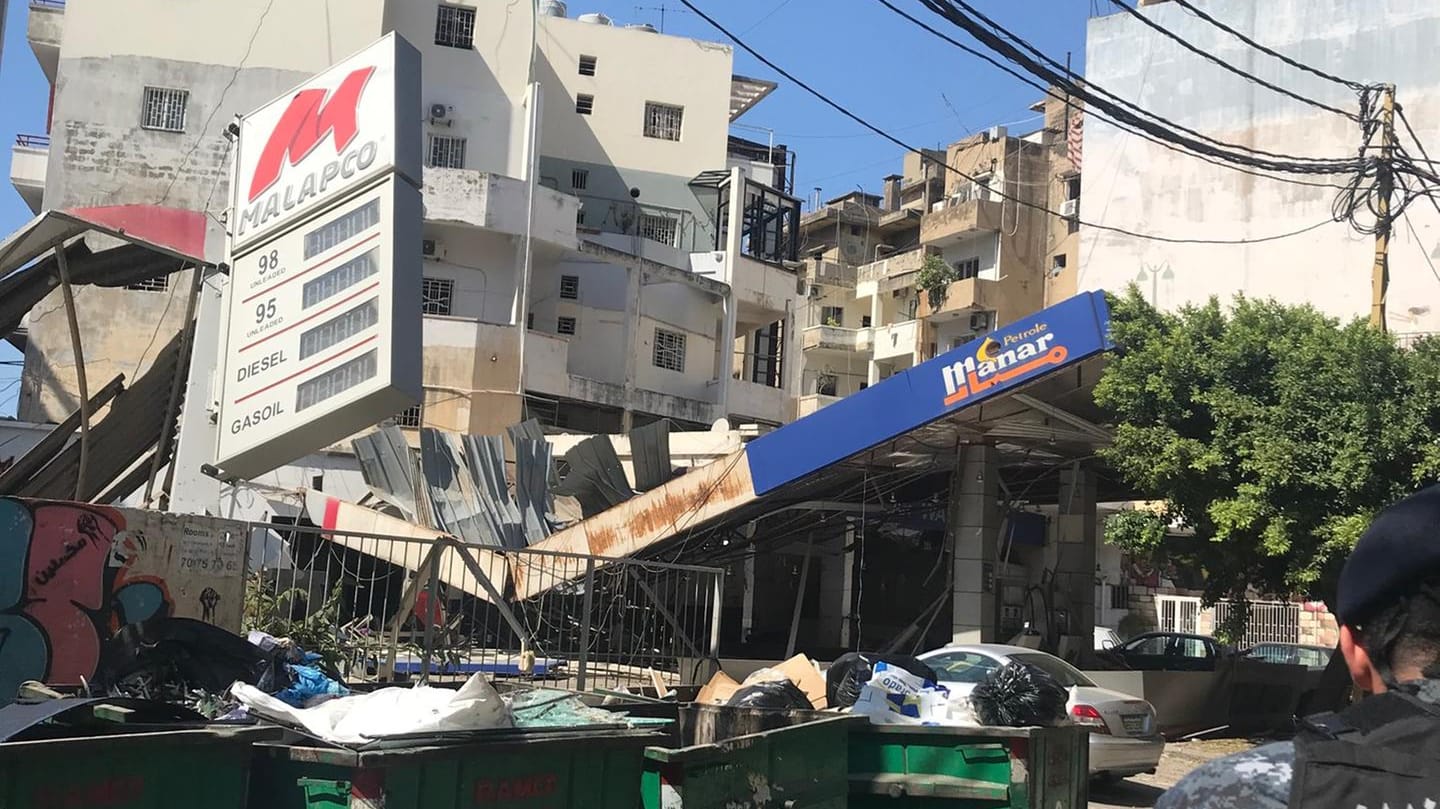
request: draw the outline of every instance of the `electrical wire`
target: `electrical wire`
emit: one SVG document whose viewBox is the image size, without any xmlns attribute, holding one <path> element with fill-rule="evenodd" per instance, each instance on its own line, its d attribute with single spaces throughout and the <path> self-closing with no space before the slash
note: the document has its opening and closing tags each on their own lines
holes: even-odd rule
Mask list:
<svg viewBox="0 0 1440 809">
<path fill-rule="evenodd" d="M 1440 282 L 1440 272 L 1430 255 L 1428 251 L 1425 250 L 1423 245 L 1420 245 L 1420 251 L 1436 280 Z M 1403 217 L 1413 237 L 1419 245 L 1421 241 L 1420 236 L 1409 216 L 1407 211 Z"/>
<path fill-rule="evenodd" d="M 1271 91 L 1309 105 L 1344 117 L 1358 123 L 1360 118 L 1355 114 L 1316 100 L 1279 86 L 1244 70 L 1197 46 L 1170 30 L 1121 0 L 1110 0 L 1110 2 L 1155 31 L 1178 44 L 1183 48 L 1224 69 Z"/>
<path fill-rule="evenodd" d="M 1227 33 L 1254 49 L 1277 59 L 1290 66 L 1323 79 L 1339 84 L 1357 92 L 1366 88 L 1363 84 L 1342 78 L 1298 61 L 1258 42 L 1193 5 L 1189 0 L 1173 0 L 1176 4 L 1198 18 Z"/>
<path fill-rule="evenodd" d="M 925 151 L 890 134 L 808 84 L 760 53 L 701 10 L 690 0 L 679 0 L 682 4 L 757 60 L 836 111 L 909 152 L 914 152 L 967 180 L 975 183 L 976 177 L 961 172 L 944 161 L 930 157 Z M 1298 230 L 1253 238 L 1225 240 L 1169 237 L 1135 231 L 1124 228 L 1091 222 L 1075 217 L 1076 223 L 1094 229 L 1167 244 L 1200 244 L 1223 245 L 1255 244 L 1281 240 L 1305 234 L 1333 223 L 1329 219 Z M 992 190 L 992 195 L 1013 201 L 1024 206 L 1061 219 L 1070 219 L 1044 205 L 1017 198 L 1002 191 Z"/>
</svg>

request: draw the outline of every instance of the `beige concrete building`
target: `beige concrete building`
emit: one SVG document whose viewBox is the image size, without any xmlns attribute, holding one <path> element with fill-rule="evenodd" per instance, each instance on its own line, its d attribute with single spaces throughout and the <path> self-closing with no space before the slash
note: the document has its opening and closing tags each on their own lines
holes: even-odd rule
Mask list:
<svg viewBox="0 0 1440 809">
<path fill-rule="evenodd" d="M 802 318 L 805 363 L 798 412 L 803 415 L 1022 317 L 1075 294 L 1079 171 L 1069 157 L 1068 136 L 1075 112 L 1063 100 L 1051 98 L 1034 105 L 1046 122 L 1039 130 L 1018 136 L 999 126 L 957 142 L 945 150 L 906 155 L 902 173 L 883 178 L 883 194 L 852 193 L 833 200 L 801 219 L 802 248 L 809 285 Z M 945 269 L 938 285 L 928 289 L 922 271 L 927 262 Z"/>
</svg>

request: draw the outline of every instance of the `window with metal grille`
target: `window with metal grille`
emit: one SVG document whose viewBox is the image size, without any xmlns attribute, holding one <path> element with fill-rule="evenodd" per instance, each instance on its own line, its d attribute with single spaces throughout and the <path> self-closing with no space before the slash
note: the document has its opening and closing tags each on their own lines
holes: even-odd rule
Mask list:
<svg viewBox="0 0 1440 809">
<path fill-rule="evenodd" d="M 430 137 L 429 166 L 441 168 L 463 169 L 465 162 L 466 138 L 434 135 Z"/>
<path fill-rule="evenodd" d="M 172 132 L 184 132 L 186 124 L 186 110 L 188 102 L 188 91 L 178 89 L 146 87 L 144 93 L 142 120 L 142 128 Z"/>
<path fill-rule="evenodd" d="M 588 185 L 588 170 L 582 169 L 573 169 L 571 183 L 572 188 L 580 190 L 586 189 Z"/>
<path fill-rule="evenodd" d="M 577 323 L 576 318 L 567 316 L 560 316 L 557 320 L 557 333 L 563 335 L 575 335 L 577 331 Z"/>
<path fill-rule="evenodd" d="M 571 300 L 578 300 L 578 296 L 580 284 L 580 280 L 578 276 L 568 275 L 563 275 L 560 280 L 560 298 Z"/>
<path fill-rule="evenodd" d="M 379 320 L 379 307 L 378 300 L 372 299 L 320 325 L 306 331 L 301 335 L 300 346 L 300 359 L 304 360 L 343 342 L 378 324 Z"/>
<path fill-rule="evenodd" d="M 527 330 L 534 330 L 534 322 L 535 316 L 533 312 L 529 312 L 531 313 L 527 313 L 526 326 Z"/>
<path fill-rule="evenodd" d="M 297 389 L 296 412 L 302 411 L 342 393 L 375 377 L 378 372 L 378 350 L 372 350 L 363 355 L 299 385 Z"/>
<path fill-rule="evenodd" d="M 978 258 L 971 258 L 955 262 L 954 266 L 957 272 L 957 280 L 965 280 L 978 277 L 980 270 L 980 262 Z"/>
<path fill-rule="evenodd" d="M 681 141 L 684 107 L 653 102 L 647 102 L 645 109 L 644 134 L 647 137 L 672 141 Z"/>
<path fill-rule="evenodd" d="M 135 291 L 152 292 L 164 292 L 168 290 L 168 284 L 169 280 L 168 276 L 162 276 L 157 278 L 148 279 L 127 285 L 126 289 Z"/>
<path fill-rule="evenodd" d="M 378 274 L 377 250 L 371 250 L 304 284 L 302 291 L 302 309 L 307 309 Z"/>
<path fill-rule="evenodd" d="M 464 49 L 470 49 L 473 45 L 473 38 L 476 14 L 476 9 L 442 4 L 438 6 L 435 45 Z"/>
<path fill-rule="evenodd" d="M 395 425 L 404 428 L 420 428 L 422 425 L 422 414 L 420 405 L 416 405 L 402 411 L 395 416 L 393 420 Z"/>
<path fill-rule="evenodd" d="M 674 247 L 678 230 L 678 220 L 667 216 L 650 214 L 641 214 L 639 218 L 639 235 L 643 238 Z"/>
<path fill-rule="evenodd" d="M 685 363 L 686 335 L 682 333 L 656 328 L 654 339 L 653 364 L 657 367 L 679 372 L 683 372 Z"/>
<path fill-rule="evenodd" d="M 579 58 L 579 66 L 578 71 L 580 75 L 589 76 L 595 76 L 597 71 L 597 57 L 588 55 L 581 55 Z"/>
<path fill-rule="evenodd" d="M 380 217 L 378 199 L 372 201 L 306 234 L 304 238 L 304 256 L 307 260 L 331 249 L 378 224 Z"/>
<path fill-rule="evenodd" d="M 576 100 L 576 112 L 585 115 L 589 115 L 593 112 L 594 104 L 594 96 L 587 94 L 578 94 Z"/>
<path fill-rule="evenodd" d="M 450 279 L 432 278 L 422 278 L 422 310 L 424 314 L 448 316 L 452 311 L 454 281 Z"/>
<path fill-rule="evenodd" d="M 576 225 L 584 225 L 586 221 L 586 216 L 585 212 L 582 208 L 577 210 L 576 221 Z"/>
</svg>

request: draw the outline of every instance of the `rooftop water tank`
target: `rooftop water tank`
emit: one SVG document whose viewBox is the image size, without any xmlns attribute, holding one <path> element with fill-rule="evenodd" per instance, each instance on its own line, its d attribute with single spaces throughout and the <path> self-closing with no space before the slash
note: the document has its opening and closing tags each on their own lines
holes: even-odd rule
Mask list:
<svg viewBox="0 0 1440 809">
<path fill-rule="evenodd" d="M 631 24 L 624 26 L 628 30 L 634 30 L 652 33 L 658 33 L 657 29 L 654 25 L 647 23 L 641 23 L 637 24 Z"/>
<path fill-rule="evenodd" d="M 613 25 L 612 19 L 603 13 L 594 12 L 596 13 L 586 13 L 579 15 L 577 19 L 581 22 L 589 23 L 608 26 Z"/>
<path fill-rule="evenodd" d="M 548 16 L 564 18 L 568 13 L 568 9 L 566 3 L 559 0 L 542 0 L 539 5 L 539 13 L 544 16 Z"/>
</svg>

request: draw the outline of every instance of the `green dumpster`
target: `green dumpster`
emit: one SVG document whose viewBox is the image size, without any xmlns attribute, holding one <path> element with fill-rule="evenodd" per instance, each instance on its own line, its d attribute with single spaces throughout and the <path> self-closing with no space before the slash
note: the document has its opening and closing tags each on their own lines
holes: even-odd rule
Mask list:
<svg viewBox="0 0 1440 809">
<path fill-rule="evenodd" d="M 807 711 L 772 711 L 705 705 L 690 705 L 679 708 L 679 748 L 653 747 L 646 750 L 642 792 L 644 809 L 713 809 L 773 807 L 803 807 L 807 809 L 845 809 L 849 797 L 845 765 L 849 730 L 867 725 L 864 718 Z"/>
<path fill-rule="evenodd" d="M 643 731 L 564 731 L 498 731 L 484 739 L 455 744 L 358 752 L 337 748 L 271 743 L 255 745 L 249 809 L 455 809 L 500 805 L 515 807 L 633 809 L 639 804 L 643 749 L 660 737 Z"/>
<path fill-rule="evenodd" d="M 1088 800 L 1088 731 L 1080 727 L 1038 728 L 975 728 L 869 725 L 851 732 L 849 743 L 850 806 L 859 809 L 898 809 L 1006 807 L 1010 809 L 1084 809 Z"/>
<path fill-rule="evenodd" d="M 202 806 L 208 809 L 245 809 L 251 761 L 250 747 L 256 739 L 274 739 L 274 732 L 235 728 L 218 728 L 119 735 L 115 734 L 0 744 L 0 807 L 25 807 L 29 809 L 84 809 L 114 807 L 129 809 L 185 809 Z"/>
</svg>

